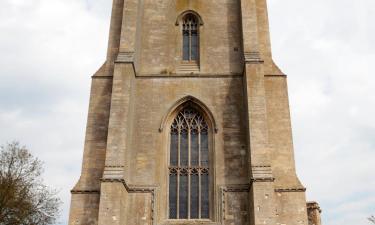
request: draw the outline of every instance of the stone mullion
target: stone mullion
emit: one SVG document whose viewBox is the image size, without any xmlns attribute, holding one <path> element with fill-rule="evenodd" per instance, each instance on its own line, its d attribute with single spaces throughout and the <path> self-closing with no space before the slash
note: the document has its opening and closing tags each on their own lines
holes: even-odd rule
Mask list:
<svg viewBox="0 0 375 225">
<path fill-rule="evenodd" d="M 188 34 L 189 40 L 189 62 L 193 61 L 192 60 L 192 42 L 191 44 L 192 40 L 192 33 L 191 24 L 189 24 L 188 26 L 189 28 L 188 27 L 188 32 L 189 36 Z"/>
<path fill-rule="evenodd" d="M 180 167 L 181 169 L 180 164 L 180 145 L 181 139 L 180 141 L 181 137 L 181 129 L 182 128 L 178 127 L 178 161 L 177 178 L 177 207 L 176 218 L 179 219 L 179 200 L 180 192 L 179 194 L 180 190 Z"/>
<path fill-rule="evenodd" d="M 193 219 L 202 219 L 202 181 L 202 177 L 203 173 L 208 175 L 208 170 L 209 168 L 201 163 L 202 157 L 202 125 L 202 121 L 196 121 L 188 115 L 184 114 L 180 116 L 183 118 L 176 118 L 175 122 L 177 125 L 177 147 L 177 162 L 175 166 L 176 167 L 170 166 L 169 170 L 173 169 L 176 171 L 177 179 L 177 189 L 176 187 L 177 194 L 176 199 L 177 203 L 176 210 L 176 219 L 188 219 L 188 220 L 192 219 L 192 212 L 191 208 L 195 206 L 192 205 L 192 187 L 193 176 L 198 175 L 197 187 L 198 201 L 197 205 L 198 215 Z M 180 186 L 181 184 L 181 176 L 187 176 L 187 186 L 183 187 L 187 189 L 187 194 L 186 198 L 187 202 L 183 207 L 187 207 L 186 212 L 188 216 L 181 218 L 180 209 L 181 208 L 180 203 L 181 199 L 180 193 L 182 190 Z M 198 163 L 193 165 L 193 134 L 195 132 L 192 123 L 197 122 L 197 144 L 196 149 L 198 156 Z M 187 143 L 186 148 L 183 149 L 183 142 L 182 138 L 185 133 L 185 131 L 187 136 L 186 139 Z M 187 164 L 183 164 L 184 154 L 186 154 L 187 160 Z"/>
<path fill-rule="evenodd" d="M 191 158 L 191 129 L 189 125 L 188 126 L 188 219 L 190 219 L 190 215 L 191 191 Z"/>
<path fill-rule="evenodd" d="M 201 133 L 200 126 L 198 126 L 198 150 L 199 148 L 198 157 L 198 164 L 199 168 L 198 173 L 199 178 L 198 183 L 199 191 L 198 189 L 199 197 L 199 202 L 198 200 L 199 207 L 198 214 L 199 212 L 198 218 L 201 219 L 201 168 L 200 170 L 201 166 Z"/>
<path fill-rule="evenodd" d="M 185 42 L 186 30 L 187 32 L 186 27 L 186 26 L 184 23 L 182 26 L 182 60 L 185 61 L 186 61 L 184 54 L 185 56 L 185 50 L 184 45 L 185 47 Z"/>
</svg>

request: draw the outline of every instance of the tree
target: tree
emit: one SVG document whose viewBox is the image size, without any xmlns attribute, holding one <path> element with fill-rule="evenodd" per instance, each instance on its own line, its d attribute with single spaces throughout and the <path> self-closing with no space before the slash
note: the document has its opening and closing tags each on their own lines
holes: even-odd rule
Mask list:
<svg viewBox="0 0 375 225">
<path fill-rule="evenodd" d="M 41 177 L 43 170 L 41 161 L 31 155 L 29 151 L 25 147 L 21 147 L 18 142 L 14 142 L 0 147 L 0 225 L 46 225 L 55 223 L 59 214 L 59 207 L 61 203 L 56 191 L 44 185 Z"/>
<path fill-rule="evenodd" d="M 372 222 L 374 225 L 375 223 L 375 216 L 371 215 L 373 216 L 371 216 L 367 219 Z"/>
</svg>

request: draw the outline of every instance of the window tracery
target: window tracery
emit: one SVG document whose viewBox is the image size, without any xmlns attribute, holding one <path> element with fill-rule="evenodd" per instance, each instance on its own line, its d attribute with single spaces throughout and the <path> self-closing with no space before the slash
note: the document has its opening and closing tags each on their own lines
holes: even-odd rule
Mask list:
<svg viewBox="0 0 375 225">
<path fill-rule="evenodd" d="M 208 139 L 209 129 L 208 125 L 201 114 L 197 110 L 190 106 L 182 109 L 175 118 L 170 129 L 170 154 L 169 177 L 169 219 L 209 219 L 209 214 L 209 146 Z"/>
<path fill-rule="evenodd" d="M 198 20 L 194 14 L 190 13 L 183 18 L 182 32 L 183 34 L 183 61 L 190 62 L 196 62 L 198 61 L 199 53 L 199 34 L 198 30 L 199 26 Z"/>
</svg>

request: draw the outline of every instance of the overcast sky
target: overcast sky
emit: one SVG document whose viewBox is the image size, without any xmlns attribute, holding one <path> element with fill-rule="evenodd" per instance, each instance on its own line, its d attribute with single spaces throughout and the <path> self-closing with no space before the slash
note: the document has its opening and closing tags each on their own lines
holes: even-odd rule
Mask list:
<svg viewBox="0 0 375 225">
<path fill-rule="evenodd" d="M 375 73 L 369 69 L 375 64 L 375 0 L 268 0 L 273 52 L 275 61 L 288 76 L 289 90 L 297 168 L 299 176 L 306 187 L 308 200 L 318 200 L 323 210 L 323 225 L 368 225 L 367 217 L 375 211 Z M 45 162 L 45 183 L 59 189 L 61 198 L 64 202 L 60 224 L 67 224 L 70 199 L 70 190 L 79 178 L 89 97 L 90 77 L 104 61 L 108 36 L 111 0 L 0 0 L 0 143 L 18 140 Z"/>
</svg>

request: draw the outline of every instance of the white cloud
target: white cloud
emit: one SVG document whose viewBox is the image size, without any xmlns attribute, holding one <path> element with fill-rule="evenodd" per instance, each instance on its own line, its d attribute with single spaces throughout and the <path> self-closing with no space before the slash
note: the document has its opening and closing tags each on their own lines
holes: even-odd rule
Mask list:
<svg viewBox="0 0 375 225">
<path fill-rule="evenodd" d="M 310 200 L 316 200 L 320 202 L 323 209 L 323 224 L 328 225 L 354 224 L 359 225 L 368 224 L 367 218 L 371 213 L 375 213 L 375 201 L 373 193 L 375 189 L 374 169 L 375 147 L 375 118 L 371 115 L 375 115 L 375 80 L 371 72 L 370 67 L 375 60 L 375 48 L 371 41 L 375 35 L 375 30 L 371 23 L 375 18 L 375 2 L 371 1 L 334 0 L 328 1 L 319 0 L 315 1 L 269 0 L 272 36 L 275 62 L 288 74 L 297 168 L 301 179 L 308 189 L 307 195 Z"/>
<path fill-rule="evenodd" d="M 274 60 L 288 75 L 297 166 L 301 179 L 308 188 L 308 199 L 318 201 L 322 204 L 324 225 L 367 224 L 366 217 L 375 212 L 375 180 L 373 176 L 375 152 L 375 105 L 375 79 L 369 67 L 375 62 L 375 29 L 373 25 L 375 18 L 375 1 L 369 0 L 314 0 L 268 0 Z M 78 179 L 80 171 L 91 76 L 105 59 L 111 2 L 106 0 L 2 0 L 0 4 L 0 75 L 0 127 L 0 143 L 18 139 L 46 163 L 45 181 L 61 190 L 60 194 L 64 202 L 62 224 L 67 224 L 70 195 L 69 191 Z"/>
<path fill-rule="evenodd" d="M 105 59 L 107 38 L 109 27 L 110 2 L 102 0 L 91 1 L 77 0 L 5 0 L 0 2 L 0 72 L 1 76 L 0 89 L 0 127 L 0 143 L 15 140 L 19 140 L 28 147 L 37 156 L 45 162 L 45 182 L 60 190 L 60 196 L 64 202 L 62 216 L 60 220 L 62 224 L 67 224 L 70 195 L 69 191 L 78 179 L 80 172 L 89 95 L 90 77 Z"/>
</svg>

